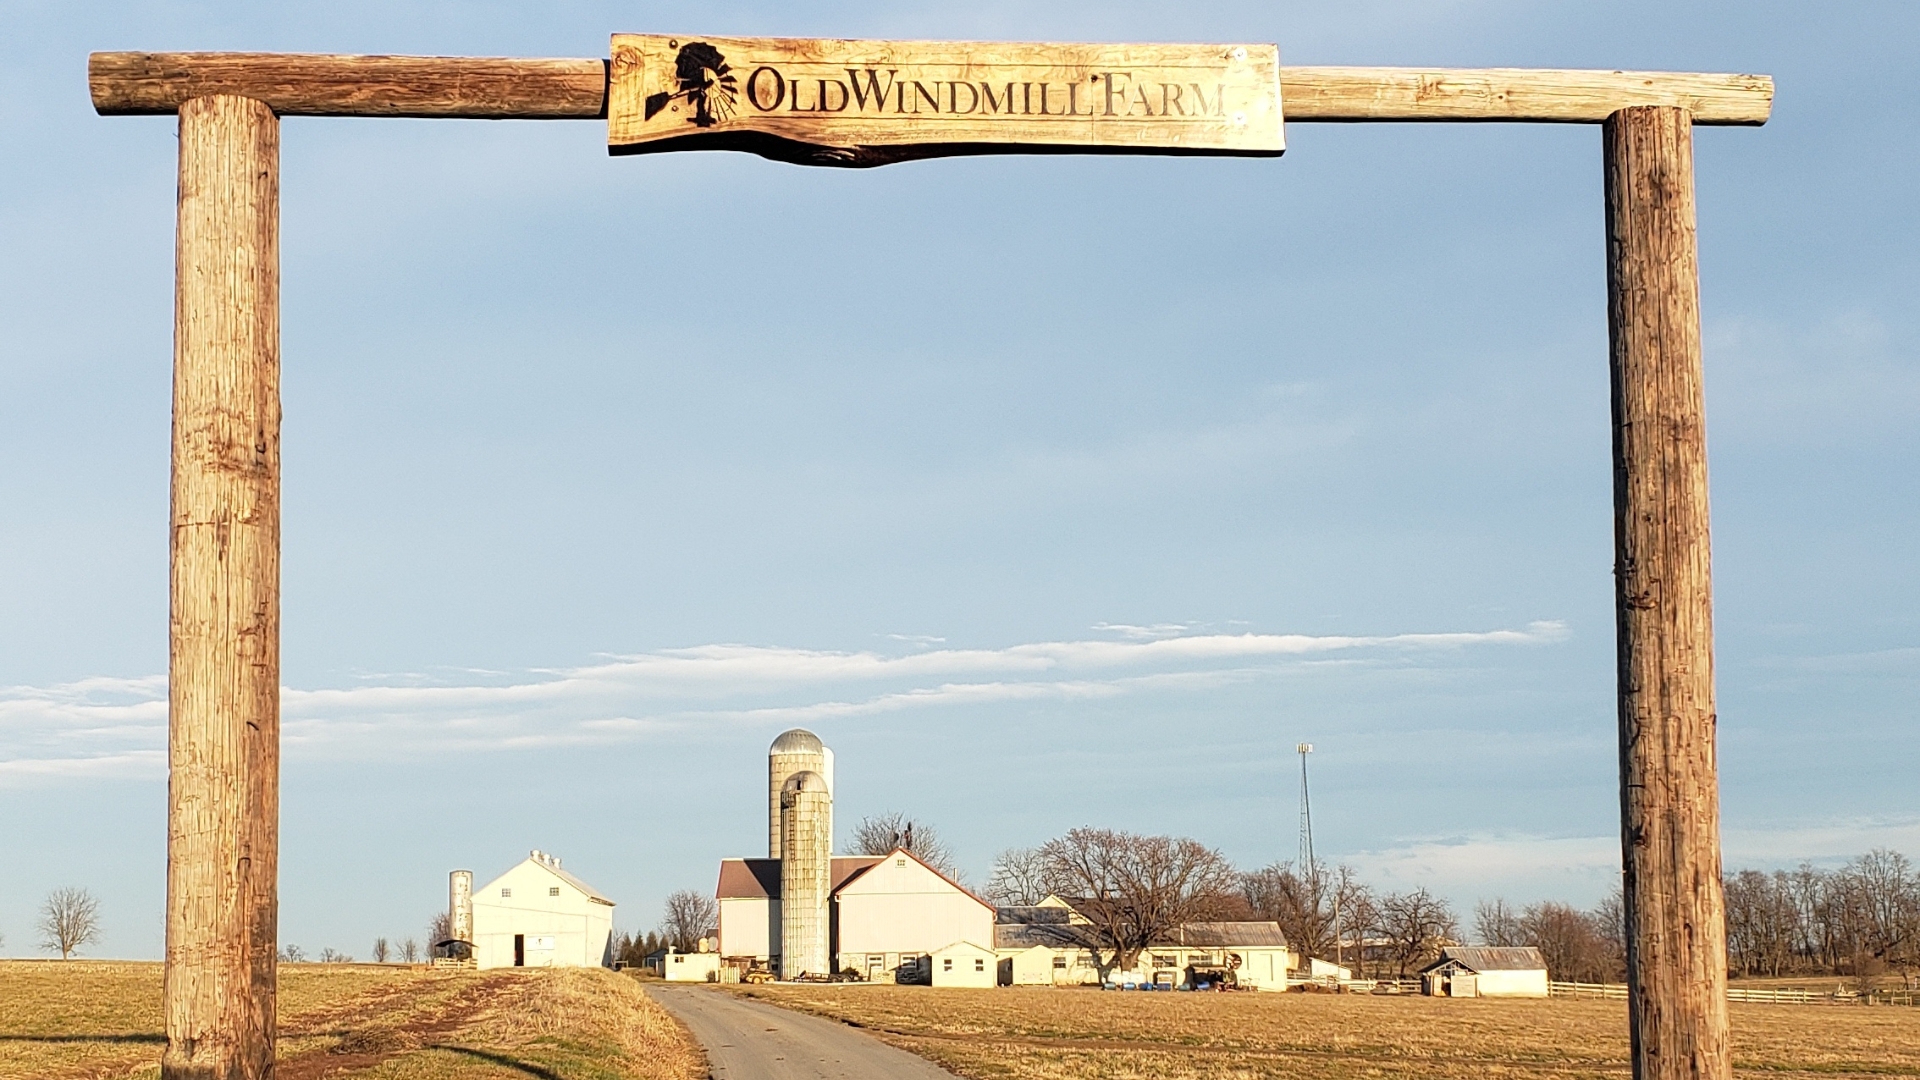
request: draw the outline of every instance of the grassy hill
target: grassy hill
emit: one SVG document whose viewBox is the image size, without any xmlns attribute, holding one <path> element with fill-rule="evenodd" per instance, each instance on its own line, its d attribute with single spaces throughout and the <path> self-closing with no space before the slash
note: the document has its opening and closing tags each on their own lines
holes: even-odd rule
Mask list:
<svg viewBox="0 0 1920 1080">
<path fill-rule="evenodd" d="M 372 1077 L 390 1080 L 525 1080 L 529 1075 L 565 1080 L 695 1080 L 706 1075 L 703 1057 L 676 1022 L 641 993 L 634 979 L 600 970 L 530 969 L 477 972 L 397 965 L 285 964 L 280 969 L 278 1080 Z M 97 1080 L 156 1077 L 165 1041 L 161 1007 L 162 966 L 156 963 L 81 961 L 0 961 L 0 1080 Z"/>
</svg>

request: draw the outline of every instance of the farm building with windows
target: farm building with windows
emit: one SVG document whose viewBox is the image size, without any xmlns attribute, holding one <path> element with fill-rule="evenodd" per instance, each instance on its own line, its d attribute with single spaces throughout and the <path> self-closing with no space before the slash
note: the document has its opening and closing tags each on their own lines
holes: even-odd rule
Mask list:
<svg viewBox="0 0 1920 1080">
<path fill-rule="evenodd" d="M 1550 988 L 1547 966 L 1541 950 L 1531 947 L 1472 947 L 1451 946 L 1442 948 L 1438 959 L 1420 972 L 1423 993 L 1434 996 L 1495 998 L 1502 997 L 1544 998 L 1549 996 Z"/>
<path fill-rule="evenodd" d="M 1000 908 L 993 941 L 1001 966 L 1002 985 L 1138 985 L 1177 986 L 1227 985 L 1266 990 L 1284 990 L 1294 957 L 1278 924 L 1266 921 L 1192 922 L 1172 927 L 1141 952 L 1132 969 L 1102 968 L 1113 959 L 1079 908 L 1096 906 L 1099 901 L 1071 901 L 1051 896 L 1040 905 Z"/>
<path fill-rule="evenodd" d="M 535 849 L 528 858 L 471 894 L 472 956 L 478 968 L 519 967 L 578 967 L 611 966 L 613 901 L 563 869 L 558 857 Z M 462 922 L 456 910 L 454 924 Z"/>
</svg>

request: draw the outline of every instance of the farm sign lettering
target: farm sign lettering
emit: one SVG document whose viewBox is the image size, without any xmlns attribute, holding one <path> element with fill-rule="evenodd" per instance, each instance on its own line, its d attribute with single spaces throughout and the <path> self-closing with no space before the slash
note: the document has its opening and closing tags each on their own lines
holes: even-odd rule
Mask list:
<svg viewBox="0 0 1920 1080">
<path fill-rule="evenodd" d="M 608 109 L 610 150 L 619 154 L 695 148 L 742 149 L 785 160 L 858 166 L 922 157 L 994 152 L 1079 152 L 1274 156 L 1284 150 L 1276 48 L 1271 45 L 1088 45 L 870 41 L 614 35 Z"/>
</svg>

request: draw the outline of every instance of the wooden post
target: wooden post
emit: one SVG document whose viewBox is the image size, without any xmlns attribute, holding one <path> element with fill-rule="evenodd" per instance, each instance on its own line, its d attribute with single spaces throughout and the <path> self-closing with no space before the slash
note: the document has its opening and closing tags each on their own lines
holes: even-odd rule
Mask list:
<svg viewBox="0 0 1920 1080">
<path fill-rule="evenodd" d="M 168 840 L 165 1007 L 168 1042 L 161 1066 L 164 1080 L 253 1080 L 272 1076 L 274 1057 L 279 712 L 279 525 L 278 120 L 268 105 L 245 97 L 211 95 L 180 104 L 176 319 L 172 446 Z"/>
<path fill-rule="evenodd" d="M 1726 1006 L 1726 954 L 1717 797 L 1708 503 L 1690 116 L 1683 108 L 1651 106 L 1620 109 L 1604 125 L 1613 428 L 1622 824 L 1633 1069 L 1636 1080 L 1723 1080 L 1730 1076 Z"/>
</svg>

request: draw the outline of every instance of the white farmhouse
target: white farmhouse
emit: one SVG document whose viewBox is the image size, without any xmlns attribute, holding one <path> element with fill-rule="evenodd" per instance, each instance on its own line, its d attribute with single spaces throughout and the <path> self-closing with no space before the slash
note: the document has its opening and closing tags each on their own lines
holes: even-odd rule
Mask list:
<svg viewBox="0 0 1920 1080">
<path fill-rule="evenodd" d="M 994 949 L 1001 962 L 1002 983 L 1017 985 L 1050 982 L 1055 985 L 1160 985 L 1169 987 L 1223 984 L 1258 990 L 1285 991 L 1294 956 L 1277 922 L 1191 922 L 1170 927 L 1141 952 L 1132 970 L 1105 968 L 1101 964 L 1112 959 L 1089 920 L 1074 904 L 1091 907 L 1100 902 L 1088 900 L 1067 901 L 1051 896 L 1038 905 L 1000 908 L 993 935 Z M 1052 971 L 1044 981 L 1040 975 L 1043 954 Z"/>
<path fill-rule="evenodd" d="M 474 959 L 478 968 L 519 967 L 581 967 L 612 965 L 612 917 L 614 902 L 563 869 L 559 857 L 535 850 L 522 862 L 472 894 Z"/>
</svg>

